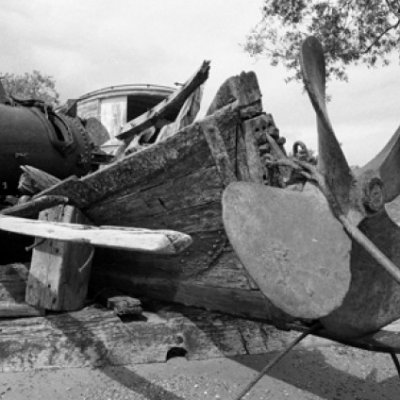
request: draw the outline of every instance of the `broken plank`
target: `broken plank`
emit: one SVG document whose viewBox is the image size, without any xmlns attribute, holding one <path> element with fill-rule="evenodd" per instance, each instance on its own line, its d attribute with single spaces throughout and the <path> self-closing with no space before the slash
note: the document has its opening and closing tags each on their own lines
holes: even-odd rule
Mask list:
<svg viewBox="0 0 400 400">
<path fill-rule="evenodd" d="M 114 311 L 115 314 L 120 316 L 125 315 L 141 315 L 143 311 L 141 302 L 139 299 L 126 295 L 120 291 L 116 289 L 107 287 L 103 289 L 96 295 L 95 300 L 100 302 L 109 309 Z"/>
<path fill-rule="evenodd" d="M 60 182 L 60 179 L 46 172 L 34 167 L 26 165 L 19 166 L 23 172 L 20 178 L 18 188 L 20 192 L 28 194 L 35 194 L 52 186 Z"/>
<path fill-rule="evenodd" d="M 204 61 L 198 71 L 178 90 L 173 93 L 166 99 L 161 102 L 144 114 L 125 124 L 121 131 L 116 137 L 120 140 L 129 141 L 134 135 L 154 125 L 159 121 L 163 124 L 157 128 L 174 121 L 179 110 L 191 93 L 204 83 L 208 76 L 210 65 L 209 67 L 210 61 Z"/>
<path fill-rule="evenodd" d="M 106 226 L 95 227 L 90 225 L 31 220 L 27 219 L 1 215 L 0 218 L 0 230 L 31 236 L 35 236 L 44 238 L 91 244 L 95 246 L 106 247 L 161 254 L 176 254 L 183 250 L 191 244 L 191 240 L 190 236 L 176 231 L 168 230 L 155 230 Z"/>
<path fill-rule="evenodd" d="M 189 125 L 193 123 L 200 109 L 201 105 L 201 101 L 203 93 L 203 85 L 201 85 L 187 98 L 174 122 L 171 123 L 162 127 L 157 137 L 156 142 L 162 141 L 175 134 L 180 130 Z"/>
<path fill-rule="evenodd" d="M 1 210 L 0 214 L 18 217 L 36 217 L 40 211 L 49 208 L 62 204 L 67 204 L 69 199 L 67 197 L 54 195 L 49 195 L 47 196 L 42 196 L 26 202 L 10 207 Z"/>
</svg>

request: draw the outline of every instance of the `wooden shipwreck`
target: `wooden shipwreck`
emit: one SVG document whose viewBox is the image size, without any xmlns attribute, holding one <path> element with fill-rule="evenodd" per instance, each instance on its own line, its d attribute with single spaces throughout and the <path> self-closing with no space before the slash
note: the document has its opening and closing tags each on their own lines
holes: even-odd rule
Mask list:
<svg viewBox="0 0 400 400">
<path fill-rule="evenodd" d="M 268 319 L 275 309 L 252 282 L 231 247 L 225 233 L 222 220 L 221 198 L 224 188 L 231 182 L 238 180 L 263 183 L 269 176 L 262 159 L 260 149 L 266 147 L 262 132 L 267 131 L 277 138 L 278 132 L 271 116 L 263 111 L 260 91 L 255 74 L 250 72 L 228 79 L 220 88 L 205 117 L 180 129 L 164 139 L 148 145 L 131 154 L 120 156 L 118 160 L 82 178 L 72 178 L 62 181 L 39 193 L 36 197 L 55 195 L 65 197 L 96 225 L 114 225 L 152 229 L 172 229 L 192 236 L 193 244 L 179 255 L 160 255 L 118 250 L 100 249 L 96 251 L 92 273 L 92 287 L 95 292 L 106 286 L 112 286 L 134 295 L 197 306 L 247 317 Z M 207 78 L 209 63 L 205 63 L 180 91 L 172 95 L 146 114 L 127 124 L 120 134 L 120 138 L 128 142 L 143 131 L 155 126 L 159 129 L 168 123 L 169 110 L 188 104 L 187 97 Z"/>
<path fill-rule="evenodd" d="M 270 322 L 281 329 L 303 331 L 287 351 L 310 333 L 364 349 L 390 353 L 400 374 L 400 365 L 394 353 L 400 352 L 399 335 L 380 329 L 397 318 L 400 274 L 395 264 L 399 258 L 399 227 L 387 216 L 385 205 L 399 194 L 400 186 L 397 176 L 399 130 L 380 154 L 358 173 L 351 172 L 337 142 L 326 111 L 324 58 L 321 46 L 313 37 L 302 46 L 302 64 L 306 87 L 317 114 L 320 152 L 318 163 L 310 156 L 302 142 L 295 143 L 292 157 L 287 156 L 272 117 L 263 110 L 256 74 L 250 72 L 229 78 L 220 88 L 204 117 L 196 120 L 200 105 L 203 84 L 208 77 L 209 63 L 205 62 L 185 84 L 154 107 L 125 124 L 117 136 L 122 142 L 113 161 L 80 178 L 74 176 L 61 180 L 25 164 L 19 187 L 34 197 L 0 211 L 0 230 L 35 236 L 30 270 L 23 264 L 7 265 L 0 272 L 0 316 L 35 316 L 34 322 L 51 336 L 50 347 L 34 335 L 28 339 L 37 347 L 25 349 L 25 342 L 0 335 L 0 353 L 11 346 L 18 351 L 6 355 L 0 367 L 19 370 L 32 360 L 34 366 L 60 365 L 73 354 L 72 366 L 80 366 L 89 356 L 80 350 L 86 347 L 90 353 L 89 364 L 144 362 L 164 359 L 176 351 L 199 359 L 205 354 L 248 354 L 269 351 L 274 330 L 263 323 Z M 114 312 L 85 307 L 89 278 L 93 302 L 99 300 Z M 165 311 L 165 302 L 205 308 L 208 312 L 182 307 L 178 313 Z M 157 315 L 149 313 L 149 300 L 161 300 L 153 310 Z M 122 319 L 128 314 L 135 316 L 131 326 Z M 284 190 L 270 187 L 287 185 L 299 190 Z M 47 315 L 53 311 L 76 311 L 67 314 Z M 0 329 L 8 332 L 9 326 L 3 320 Z M 64 340 L 67 344 L 57 358 L 58 350 Z M 354 224 L 354 216 L 358 217 L 359 226 Z"/>
</svg>

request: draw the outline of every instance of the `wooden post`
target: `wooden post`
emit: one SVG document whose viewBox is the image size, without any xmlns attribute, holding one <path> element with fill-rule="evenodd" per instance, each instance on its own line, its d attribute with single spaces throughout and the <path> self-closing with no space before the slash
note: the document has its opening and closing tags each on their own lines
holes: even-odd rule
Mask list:
<svg viewBox="0 0 400 400">
<path fill-rule="evenodd" d="M 26 293 L 26 302 L 31 305 L 57 311 L 77 310 L 83 307 L 88 285 L 92 258 L 94 249 L 92 245 L 48 239 L 34 248 L 33 252 L 30 272 L 28 278 Z M 60 205 L 41 212 L 38 216 L 40 220 L 74 223 L 88 223 L 86 218 L 76 207 Z"/>
</svg>

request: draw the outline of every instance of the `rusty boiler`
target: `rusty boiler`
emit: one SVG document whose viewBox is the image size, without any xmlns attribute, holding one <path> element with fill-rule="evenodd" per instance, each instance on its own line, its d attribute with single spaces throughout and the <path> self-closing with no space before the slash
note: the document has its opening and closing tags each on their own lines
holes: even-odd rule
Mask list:
<svg viewBox="0 0 400 400">
<path fill-rule="evenodd" d="M 15 194 L 17 190 L 18 180 L 21 173 L 20 165 L 29 165 L 40 169 L 62 179 L 71 175 L 82 176 L 91 170 L 91 153 L 92 145 L 90 137 L 81 120 L 57 113 L 48 105 L 39 100 L 17 100 L 6 95 L 4 89 L 0 86 L 0 195 Z"/>
</svg>

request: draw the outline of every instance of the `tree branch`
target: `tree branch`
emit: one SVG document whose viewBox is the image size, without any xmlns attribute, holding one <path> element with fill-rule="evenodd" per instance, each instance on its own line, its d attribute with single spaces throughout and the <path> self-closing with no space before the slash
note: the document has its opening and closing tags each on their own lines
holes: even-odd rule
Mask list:
<svg viewBox="0 0 400 400">
<path fill-rule="evenodd" d="M 365 50 L 361 51 L 360 50 L 360 54 L 367 54 L 382 38 L 384 36 L 390 31 L 399 27 L 400 23 L 400 18 L 395 25 L 392 25 L 390 26 L 382 32 L 379 36 L 375 38 Z"/>
</svg>

